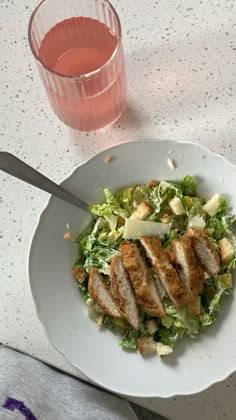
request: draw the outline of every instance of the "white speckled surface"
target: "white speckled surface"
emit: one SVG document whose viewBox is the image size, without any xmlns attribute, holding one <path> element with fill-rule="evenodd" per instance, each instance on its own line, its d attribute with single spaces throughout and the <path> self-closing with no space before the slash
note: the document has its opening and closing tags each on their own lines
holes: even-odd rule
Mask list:
<svg viewBox="0 0 236 420">
<path fill-rule="evenodd" d="M 139 138 L 152 138 L 194 141 L 205 145 L 236 163 L 236 98 L 236 73 L 235 68 L 236 46 L 236 4 L 234 0 L 211 1 L 207 0 L 159 0 L 113 1 L 122 21 L 129 88 L 129 97 L 127 110 L 119 122 L 112 127 L 96 133 L 79 133 L 68 128 L 58 121 L 50 109 L 39 79 L 28 45 L 27 36 L 27 27 L 30 14 L 36 4 L 36 0 L 0 0 L 0 45 L 1 49 L 0 76 L 0 149 L 14 153 L 58 182 L 78 164 L 94 154 L 116 143 Z M 0 212 L 1 216 L 0 237 L 0 342 L 8 344 L 78 376 L 82 375 L 68 364 L 63 357 L 50 345 L 36 316 L 27 280 L 27 260 L 28 246 L 40 212 L 47 200 L 47 195 L 0 172 Z M 236 404 L 235 399 L 236 373 L 225 381 L 200 394 L 189 397 L 177 397 L 166 400 L 156 399 L 135 399 L 138 403 L 175 420 L 186 418 L 206 420 L 210 418 L 217 420 L 235 418 Z"/>
</svg>

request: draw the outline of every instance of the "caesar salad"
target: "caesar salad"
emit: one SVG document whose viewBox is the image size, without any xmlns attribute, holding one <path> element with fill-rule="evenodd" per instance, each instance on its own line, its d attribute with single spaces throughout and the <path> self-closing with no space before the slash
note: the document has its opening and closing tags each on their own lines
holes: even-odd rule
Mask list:
<svg viewBox="0 0 236 420">
<path fill-rule="evenodd" d="M 193 177 L 188 175 L 178 182 L 150 181 L 146 184 L 127 187 L 114 194 L 106 188 L 104 190 L 105 202 L 92 205 L 91 212 L 98 217 L 75 239 L 78 246 L 78 257 L 73 268 L 73 273 L 88 310 L 88 314 L 97 324 L 98 328 L 105 328 L 121 337 L 120 342 L 122 349 L 132 351 L 138 350 L 142 355 L 152 353 L 164 356 L 170 354 L 178 341 L 184 336 L 194 338 L 214 322 L 223 296 L 232 293 L 232 272 L 236 267 L 236 220 L 226 199 L 217 193 L 208 200 L 197 193 L 197 180 Z"/>
</svg>

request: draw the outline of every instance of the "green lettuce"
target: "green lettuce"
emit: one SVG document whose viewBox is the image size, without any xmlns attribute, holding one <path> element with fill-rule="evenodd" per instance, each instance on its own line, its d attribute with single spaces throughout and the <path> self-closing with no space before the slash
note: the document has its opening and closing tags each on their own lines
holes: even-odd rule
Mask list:
<svg viewBox="0 0 236 420">
<path fill-rule="evenodd" d="M 108 216 L 112 214 L 122 216 L 120 217 L 124 218 L 128 216 L 128 214 L 127 210 L 121 207 L 120 204 L 115 196 L 106 188 L 105 187 L 104 191 L 106 202 L 102 204 L 96 204 L 92 206 L 90 210 L 94 214 L 98 216 Z"/>
<path fill-rule="evenodd" d="M 234 256 L 234 258 L 230 261 L 226 267 L 226 270 L 225 271 L 229 273 L 232 271 L 234 271 L 236 268 L 236 256 Z"/>
<path fill-rule="evenodd" d="M 179 185 L 179 189 L 182 194 L 186 196 L 195 197 L 197 194 L 197 182 L 195 178 L 189 175 L 187 175 L 180 181 Z"/>
<path fill-rule="evenodd" d="M 202 314 L 200 314 L 199 319 L 203 327 L 211 325 L 215 320 L 216 315 L 220 308 L 220 303 L 223 295 L 230 295 L 232 288 L 232 274 L 222 274 L 224 275 L 219 275 L 215 277 L 210 277 L 205 280 L 204 289 L 204 295 L 202 300 L 204 309 Z"/>
<path fill-rule="evenodd" d="M 138 339 L 140 335 L 140 331 L 136 330 L 131 326 L 129 326 L 126 331 L 125 335 L 122 338 L 120 345 L 121 345 L 123 349 L 128 350 L 136 350 L 137 346 L 137 339 Z"/>
<path fill-rule="evenodd" d="M 188 335 L 193 338 L 198 334 L 200 329 L 200 325 L 198 317 L 194 316 L 188 314 L 187 309 L 186 307 L 176 308 L 173 304 L 169 299 L 165 298 L 163 303 L 164 303 L 165 310 L 167 315 L 168 316 L 172 318 L 172 323 L 171 325 L 176 327 L 178 329 L 184 330 L 184 332 Z M 162 322 L 162 324 L 164 320 L 164 325 L 165 323 L 165 318 L 164 318 Z"/>
<path fill-rule="evenodd" d="M 184 200 L 188 199 L 189 202 L 188 207 L 188 215 L 189 219 L 190 219 L 195 216 L 203 216 L 204 214 L 204 212 L 202 208 L 206 201 L 204 198 L 195 197 L 193 198 L 188 196 L 184 198 L 186 199 Z"/>
<path fill-rule="evenodd" d="M 152 189 L 151 188 L 149 185 L 145 184 L 146 185 L 139 185 L 135 187 L 134 187 L 133 191 L 132 200 L 132 206 L 135 202 L 135 204 L 139 204 L 143 201 L 145 201 L 150 202 L 151 198 L 150 199 Z"/>
<path fill-rule="evenodd" d="M 83 266 L 88 273 L 91 267 L 95 267 L 104 274 L 109 274 L 110 268 L 109 264 L 113 256 L 118 254 L 118 247 L 121 239 L 122 233 L 122 228 L 114 228 L 111 230 L 109 222 L 105 219 L 100 217 L 95 224 L 91 225 L 87 230 L 77 237 L 76 241 L 79 245 L 80 259 L 76 261 L 79 265 L 81 262 Z"/>
<path fill-rule="evenodd" d="M 217 210 L 215 214 L 215 215 L 219 217 L 220 216 L 224 215 L 225 214 L 230 210 L 231 210 L 231 208 L 226 198 L 225 197 L 221 197 L 220 200 L 220 202 Z"/>
<path fill-rule="evenodd" d="M 129 188 L 125 188 L 118 192 L 116 196 L 116 198 L 120 206 L 121 207 L 125 209 L 128 213 L 129 216 L 132 213 L 133 209 L 133 195 L 135 188 L 136 187 L 131 187 Z"/>
<path fill-rule="evenodd" d="M 178 328 L 173 325 L 173 326 L 167 329 L 167 328 L 160 326 L 159 326 L 158 330 L 154 335 L 154 340 L 163 344 L 166 345 L 171 346 L 169 347 L 173 348 L 178 340 L 178 339 L 182 337 L 184 333 L 184 329 L 180 328 Z"/>
<path fill-rule="evenodd" d="M 87 305 L 93 301 L 93 299 L 92 299 L 88 290 L 88 283 L 89 282 L 85 281 L 81 283 L 78 283 L 78 287 L 84 300 L 86 305 Z"/>
<path fill-rule="evenodd" d="M 209 227 L 213 229 L 212 237 L 216 239 L 217 241 L 224 237 L 226 234 L 227 236 L 227 228 L 223 219 L 218 217 L 215 215 L 213 216 L 212 216 L 208 224 Z"/>
<path fill-rule="evenodd" d="M 115 322 L 115 318 L 113 318 L 113 317 L 109 315 L 105 315 L 103 318 L 102 324 L 106 329 L 110 330 L 113 334 L 117 334 L 117 324 Z"/>
<path fill-rule="evenodd" d="M 109 264 L 113 256 L 117 255 L 119 253 L 118 250 L 110 247 L 110 248 L 104 247 L 106 246 L 95 245 L 87 256 L 84 263 L 84 268 L 89 270 L 91 267 L 95 267 L 102 273 L 108 275 L 110 271 L 110 266 Z"/>
<path fill-rule="evenodd" d="M 117 198 L 119 202 L 123 207 L 129 211 L 129 214 L 131 214 L 135 206 L 139 205 L 141 202 L 145 201 L 154 209 L 154 213 L 156 213 L 160 210 L 160 206 L 161 202 L 159 195 L 159 190 L 160 186 L 150 186 L 147 184 L 143 185 L 139 185 L 131 188 L 125 189 L 118 193 Z"/>
</svg>

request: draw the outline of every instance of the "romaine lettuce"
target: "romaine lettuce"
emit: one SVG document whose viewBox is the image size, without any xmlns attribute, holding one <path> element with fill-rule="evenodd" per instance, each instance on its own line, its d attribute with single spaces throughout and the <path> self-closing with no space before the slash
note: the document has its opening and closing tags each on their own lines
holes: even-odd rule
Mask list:
<svg viewBox="0 0 236 420">
<path fill-rule="evenodd" d="M 137 329 L 136 331 L 132 326 L 129 326 L 126 331 L 125 335 L 122 338 L 121 343 L 120 343 L 123 349 L 128 350 L 136 350 L 137 346 L 137 340 L 140 335 L 140 333 Z"/>
<path fill-rule="evenodd" d="M 187 175 L 180 181 L 179 185 L 179 189 L 182 194 L 187 196 L 194 197 L 197 195 L 197 182 L 195 178 L 191 176 Z"/>
</svg>

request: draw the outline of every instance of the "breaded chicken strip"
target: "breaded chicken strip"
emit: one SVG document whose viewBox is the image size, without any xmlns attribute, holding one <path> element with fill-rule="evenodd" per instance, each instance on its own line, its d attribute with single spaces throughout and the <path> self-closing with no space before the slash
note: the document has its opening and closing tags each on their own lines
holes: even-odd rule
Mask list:
<svg viewBox="0 0 236 420">
<path fill-rule="evenodd" d="M 148 314 L 152 316 L 162 317 L 166 315 L 159 295 L 157 289 L 154 279 L 148 266 L 146 262 L 141 253 L 140 249 L 134 243 L 129 241 L 125 241 L 120 244 L 120 249 L 122 261 L 124 267 L 128 273 L 129 277 L 135 293 L 136 298 L 138 303 L 144 311 Z"/>
<path fill-rule="evenodd" d="M 104 311 L 106 313 L 114 317 L 121 317 L 121 314 L 116 304 L 115 300 L 110 291 L 102 276 L 97 269 L 93 267 L 90 273 L 88 284 L 88 289 L 91 296 L 96 302 Z"/>
<path fill-rule="evenodd" d="M 175 262 L 177 271 L 179 276 L 184 283 L 187 288 L 194 296 L 198 295 L 201 289 L 204 277 L 204 273 L 196 258 L 192 247 L 191 246 L 191 242 L 189 238 L 185 237 L 179 240 L 173 240 L 172 245 L 175 256 Z"/>
<path fill-rule="evenodd" d="M 168 258 L 167 254 L 162 247 L 159 239 L 155 237 L 147 237 L 141 236 L 140 241 L 144 248 L 146 253 L 152 264 L 167 293 L 174 304 L 177 307 L 183 306 L 189 303 L 193 300 L 193 296 L 187 289 L 184 284 L 179 277 L 175 269 L 171 264 Z"/>
<path fill-rule="evenodd" d="M 117 255 L 112 258 L 110 268 L 110 276 L 109 274 L 111 289 L 117 305 L 120 311 L 126 320 L 132 325 L 134 329 L 139 329 L 139 317 L 138 310 L 134 293 L 127 273 L 122 263 L 121 256 Z"/>
<path fill-rule="evenodd" d="M 220 267 L 220 259 L 208 236 L 206 232 L 202 231 L 195 228 L 189 228 L 185 234 L 191 241 L 192 246 L 200 263 L 205 271 L 211 275 L 215 275 L 219 273 Z"/>
</svg>

